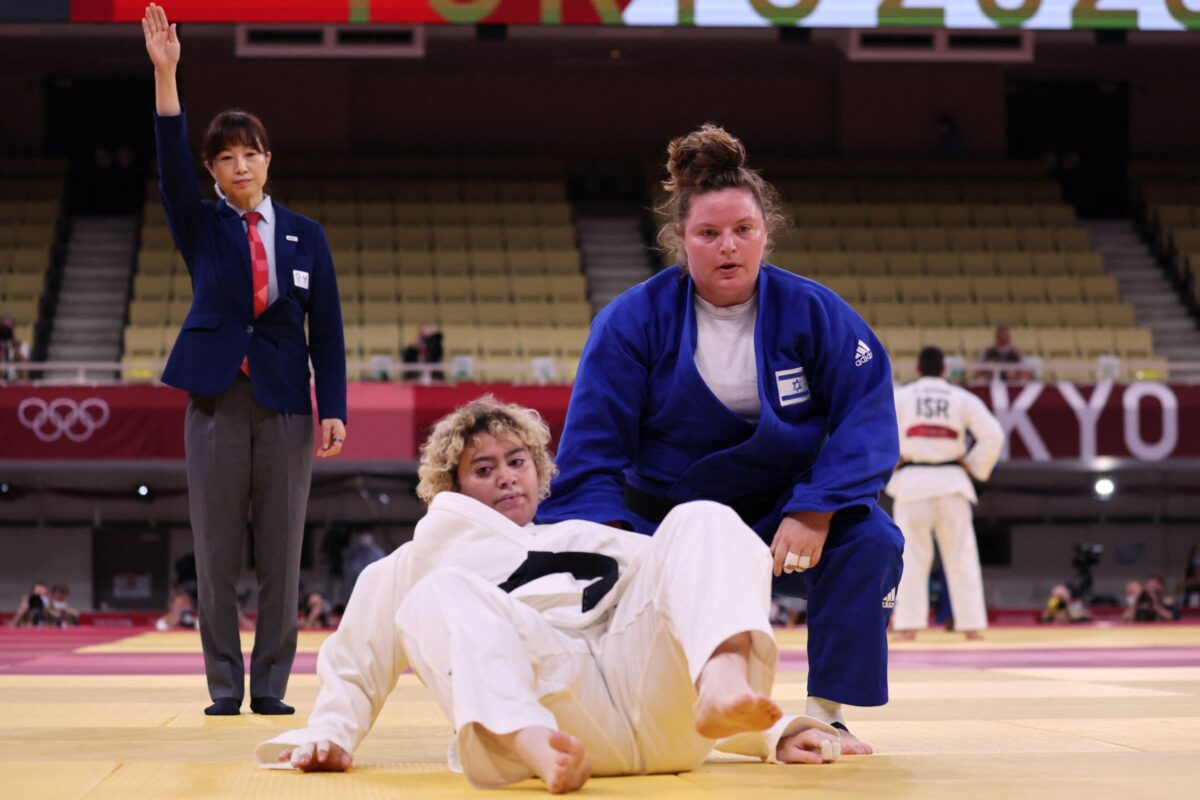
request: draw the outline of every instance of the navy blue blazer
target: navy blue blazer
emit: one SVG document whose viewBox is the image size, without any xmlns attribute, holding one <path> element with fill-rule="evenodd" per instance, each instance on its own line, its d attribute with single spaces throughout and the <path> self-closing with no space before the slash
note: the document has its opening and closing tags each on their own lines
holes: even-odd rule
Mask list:
<svg viewBox="0 0 1200 800">
<path fill-rule="evenodd" d="M 319 419 L 347 419 L 344 335 L 336 277 L 328 244 L 320 224 L 275 204 L 275 269 L 280 296 L 256 318 L 253 313 L 253 285 L 248 241 L 239 212 L 222 201 L 215 203 L 202 199 L 193 157 L 188 147 L 185 114 L 155 117 L 161 195 L 172 234 L 190 272 L 194 298 L 163 373 L 163 382 L 199 395 L 218 396 L 235 380 L 244 357 L 248 357 L 253 397 L 263 406 L 280 413 L 312 414 L 309 359 L 314 369 Z M 304 324 L 307 315 L 309 336 L 306 341 Z"/>
</svg>

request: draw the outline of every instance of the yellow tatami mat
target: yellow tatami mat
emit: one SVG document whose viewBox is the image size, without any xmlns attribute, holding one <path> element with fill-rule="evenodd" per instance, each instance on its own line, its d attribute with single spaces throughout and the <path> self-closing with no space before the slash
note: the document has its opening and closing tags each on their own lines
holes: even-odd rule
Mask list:
<svg viewBox="0 0 1200 800">
<path fill-rule="evenodd" d="M 893 669 L 887 707 L 847 710 L 852 729 L 878 749 L 873 757 L 846 757 L 828 766 L 776 766 L 717 759 L 688 775 L 593 779 L 582 791 L 583 797 L 884 798 L 995 800 L 999 798 L 1170 800 L 1200 797 L 1200 664 L 1137 667 L 1124 657 L 1105 667 L 1105 647 L 1135 655 L 1147 648 L 1195 647 L 1200 627 L 997 629 L 982 643 L 966 643 L 950 634 L 932 632 L 895 650 L 957 651 L 971 648 L 1003 656 L 1006 651 L 1084 647 L 1100 659 L 1081 666 L 995 666 Z M 255 745 L 275 732 L 302 724 L 317 695 L 314 675 L 295 674 L 287 699 L 298 707 L 297 717 L 204 718 L 207 698 L 201 674 L 148 675 L 0 675 L 0 797 L 18 800 L 226 798 L 483 798 L 447 768 L 445 759 L 452 728 L 416 679 L 405 675 L 357 755 L 355 768 L 347 774 L 308 775 L 256 769 L 251 760 Z M 91 653 L 199 653 L 196 636 L 148 633 L 86 649 Z M 779 674 L 775 695 L 787 711 L 803 711 L 805 672 L 785 668 Z M 529 781 L 504 791 L 503 797 L 545 796 L 538 782 Z M 792 650 L 803 647 L 803 631 L 782 631 L 780 644 Z M 301 646 L 314 652 L 323 636 L 312 633 Z"/>
</svg>

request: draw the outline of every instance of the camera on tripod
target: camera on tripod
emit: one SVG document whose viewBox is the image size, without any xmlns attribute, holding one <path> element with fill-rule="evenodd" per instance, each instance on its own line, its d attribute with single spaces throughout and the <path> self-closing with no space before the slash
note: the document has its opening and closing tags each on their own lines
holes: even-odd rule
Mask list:
<svg viewBox="0 0 1200 800">
<path fill-rule="evenodd" d="M 1090 593 L 1094 582 L 1092 570 L 1100 561 L 1105 547 L 1098 543 L 1076 543 L 1073 547 L 1072 565 L 1076 574 L 1076 579 L 1069 584 L 1069 588 L 1073 597 L 1083 599 L 1086 594 Z"/>
</svg>

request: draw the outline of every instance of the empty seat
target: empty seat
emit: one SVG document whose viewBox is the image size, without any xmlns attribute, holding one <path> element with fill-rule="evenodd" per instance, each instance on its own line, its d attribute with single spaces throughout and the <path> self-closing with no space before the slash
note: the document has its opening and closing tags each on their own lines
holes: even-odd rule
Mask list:
<svg viewBox="0 0 1200 800">
<path fill-rule="evenodd" d="M 499 325 L 510 325 L 519 321 L 517 317 L 517 309 L 512 302 L 502 302 L 486 301 L 474 304 L 475 319 L 482 325 L 488 326 Z"/>
<path fill-rule="evenodd" d="M 396 322 L 400 315 L 400 307 L 395 301 L 379 300 L 364 300 L 360 307 L 360 319 L 365 324 Z"/>
<path fill-rule="evenodd" d="M 586 301 L 559 301 L 550 304 L 548 308 L 550 320 L 557 325 L 585 325 L 591 322 L 591 307 Z"/>
<path fill-rule="evenodd" d="M 936 278 L 928 278 L 931 282 L 938 299 L 943 303 L 958 302 L 967 302 L 973 298 L 970 278 L 954 276 L 947 276 Z"/>
<path fill-rule="evenodd" d="M 1074 252 L 1064 253 L 1069 271 L 1077 275 L 1090 275 L 1105 274 L 1103 255 L 1096 252 Z"/>
<path fill-rule="evenodd" d="M 1067 255 L 1062 253 L 1040 251 L 1031 254 L 1034 272 L 1039 275 L 1050 276 L 1069 274 L 1073 272 L 1068 263 Z"/>
<path fill-rule="evenodd" d="M 1060 252 L 1082 252 L 1090 250 L 1090 243 L 1087 229 L 1080 227 L 1063 227 L 1050 229 L 1054 232 L 1055 243 Z"/>
<path fill-rule="evenodd" d="M 975 251 L 962 253 L 959 257 L 962 273 L 969 276 L 992 276 L 996 271 L 994 253 Z"/>
<path fill-rule="evenodd" d="M 512 289 L 510 278 L 505 274 L 475 274 L 470 278 L 471 294 L 478 300 L 508 300 L 512 295 Z"/>
<path fill-rule="evenodd" d="M 1037 302 L 1027 302 L 1022 304 L 1024 321 L 1027 326 L 1034 327 L 1056 327 L 1062 325 L 1062 318 L 1057 304 Z"/>
<path fill-rule="evenodd" d="M 1114 342 L 1113 329 L 1099 326 L 1077 327 L 1075 333 L 1076 343 L 1081 355 L 1086 358 L 1094 358 L 1104 355 L 1116 353 Z"/>
<path fill-rule="evenodd" d="M 893 278 L 885 276 L 881 277 L 866 277 L 861 280 L 861 295 L 867 303 L 887 302 L 896 302 L 900 299 L 898 289 L 898 282 Z"/>
<path fill-rule="evenodd" d="M 1153 354 L 1153 343 L 1152 334 L 1149 329 L 1132 327 L 1124 327 L 1114 331 L 1114 343 L 1117 353 L 1123 358 L 1150 358 Z"/>
<path fill-rule="evenodd" d="M 875 332 L 884 343 L 886 350 L 893 361 L 900 359 L 907 360 L 914 359 L 921 350 L 922 344 L 918 328 L 907 326 L 903 327 L 882 327 Z"/>
<path fill-rule="evenodd" d="M 1080 287 L 1084 296 L 1092 303 L 1117 303 L 1119 298 L 1118 285 L 1114 277 L 1106 275 L 1088 275 L 1079 279 Z"/>
<path fill-rule="evenodd" d="M 855 276 L 832 276 L 819 281 L 824 285 L 852 304 L 858 303 L 862 297 L 861 288 L 861 279 Z"/>
<path fill-rule="evenodd" d="M 929 275 L 959 275 L 963 271 L 964 261 L 957 253 L 929 253 L 924 255 L 923 260 L 925 272 Z"/>
<path fill-rule="evenodd" d="M 1013 251 L 1005 252 L 995 252 L 992 257 L 996 272 L 1009 276 L 1020 276 L 1032 274 L 1032 261 L 1029 253 Z"/>
<path fill-rule="evenodd" d="M 149 299 L 136 299 L 129 305 L 129 324 L 133 326 L 164 326 L 167 321 L 167 305 L 164 297 Z"/>
<path fill-rule="evenodd" d="M 1097 318 L 1096 305 L 1076 300 L 1072 302 L 1060 301 L 1055 303 L 1063 326 L 1089 326 L 1097 324 Z"/>
<path fill-rule="evenodd" d="M 1019 302 L 1028 301 L 1042 303 L 1046 298 L 1046 292 L 1043 280 L 1039 277 L 1017 277 L 1009 279 L 1009 292 L 1012 299 Z"/>
<path fill-rule="evenodd" d="M 913 322 L 909 305 L 900 303 L 880 303 L 861 306 L 864 311 L 863 315 L 873 327 L 886 326 L 909 326 Z"/>
<path fill-rule="evenodd" d="M 1094 303 L 1097 324 L 1117 327 L 1132 326 L 1136 324 L 1134 307 L 1128 304 L 1116 302 L 1118 303 Z"/>
<path fill-rule="evenodd" d="M 910 311 L 910 317 L 912 324 L 925 327 L 946 325 L 947 319 L 947 306 L 939 302 L 926 302 L 922 303 L 906 303 Z"/>
<path fill-rule="evenodd" d="M 978 326 L 986 324 L 987 320 L 986 305 L 968 302 L 953 302 L 945 305 L 946 318 L 952 326 Z"/>
<path fill-rule="evenodd" d="M 397 281 L 395 275 L 390 273 L 366 274 L 362 275 L 359 282 L 360 294 L 364 300 L 393 302 L 396 298 L 398 291 Z"/>
<path fill-rule="evenodd" d="M 1007 302 L 1010 298 L 1009 279 L 1005 277 L 989 276 L 987 277 L 974 277 L 970 279 L 973 295 L 976 301 L 984 303 L 997 302 Z"/>
<path fill-rule="evenodd" d="M 922 255 L 918 253 L 889 253 L 885 255 L 888 272 L 893 275 L 900 276 L 918 276 L 924 271 L 924 263 Z"/>
<path fill-rule="evenodd" d="M 1068 328 L 1045 328 L 1038 331 L 1039 351 L 1043 358 L 1050 360 L 1071 360 L 1077 358 L 1076 342 L 1074 332 Z"/>
<path fill-rule="evenodd" d="M 902 279 L 897 279 L 895 283 L 903 300 L 907 302 L 930 302 L 941 299 L 938 293 L 938 285 L 943 279 L 931 277 L 907 277 Z"/>
</svg>

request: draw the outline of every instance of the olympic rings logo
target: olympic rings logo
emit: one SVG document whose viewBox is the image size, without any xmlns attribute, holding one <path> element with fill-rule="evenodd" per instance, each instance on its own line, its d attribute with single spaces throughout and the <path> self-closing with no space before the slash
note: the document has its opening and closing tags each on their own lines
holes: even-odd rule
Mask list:
<svg viewBox="0 0 1200 800">
<path fill-rule="evenodd" d="M 42 442 L 53 443 L 64 436 L 72 442 L 81 443 L 90 439 L 95 432 L 106 424 L 110 416 L 110 407 L 104 399 L 92 397 L 77 403 L 72 398 L 60 397 L 48 402 L 40 398 L 30 397 L 20 403 L 17 413 L 22 425 L 30 429 Z"/>
</svg>

